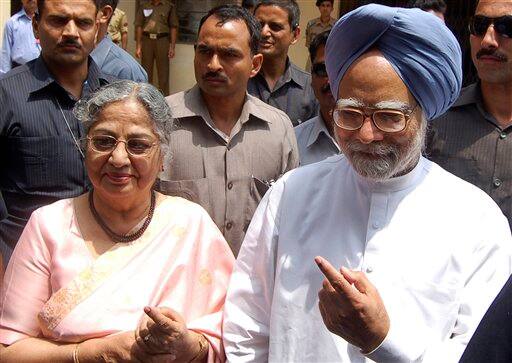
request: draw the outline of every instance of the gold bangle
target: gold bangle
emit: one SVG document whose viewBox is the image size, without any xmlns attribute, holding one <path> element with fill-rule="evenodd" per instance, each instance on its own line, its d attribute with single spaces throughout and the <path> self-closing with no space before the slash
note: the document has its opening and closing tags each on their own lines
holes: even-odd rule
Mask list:
<svg viewBox="0 0 512 363">
<path fill-rule="evenodd" d="M 198 353 L 188 362 L 190 363 L 194 362 L 203 355 L 203 351 L 205 350 L 205 346 L 207 348 L 209 343 L 206 340 L 205 342 L 206 338 L 201 334 L 199 334 L 199 339 L 198 341 L 199 345 L 199 349 Z"/>
<path fill-rule="evenodd" d="M 72 358 L 73 356 L 73 363 L 80 363 L 78 356 L 79 352 L 79 347 L 80 343 L 77 343 L 75 347 L 73 353 Z"/>
</svg>

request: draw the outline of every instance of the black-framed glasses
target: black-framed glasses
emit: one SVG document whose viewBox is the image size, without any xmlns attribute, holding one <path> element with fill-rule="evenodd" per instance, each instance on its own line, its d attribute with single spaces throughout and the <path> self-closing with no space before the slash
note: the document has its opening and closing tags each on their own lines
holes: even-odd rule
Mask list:
<svg viewBox="0 0 512 363">
<path fill-rule="evenodd" d="M 372 110 L 369 113 L 358 108 L 352 107 L 336 107 L 333 112 L 333 118 L 336 125 L 342 129 L 349 131 L 354 131 L 359 129 L 364 125 L 364 120 L 368 117 L 372 120 L 373 124 L 380 130 L 387 133 L 402 132 L 407 126 L 411 115 L 417 107 L 417 103 L 410 111 L 405 111 L 394 109 L 383 109 L 367 108 L 364 110 Z"/>
<path fill-rule="evenodd" d="M 325 77 L 329 76 L 327 74 L 325 62 L 320 62 L 322 63 L 314 63 L 312 66 L 312 74 L 313 74 L 319 77 Z"/>
<path fill-rule="evenodd" d="M 507 15 L 499 17 L 494 18 L 488 17 L 481 15 L 477 15 L 472 17 L 469 24 L 469 30 L 471 34 L 480 37 L 485 35 L 490 24 L 493 24 L 494 30 L 503 37 L 512 38 L 512 15 Z"/>
<path fill-rule="evenodd" d="M 118 139 L 110 135 L 96 135 L 91 137 L 87 137 L 86 139 L 91 148 L 95 151 L 99 153 L 112 153 L 120 142 L 125 144 L 125 148 L 128 154 L 135 157 L 141 157 L 149 155 L 149 154 L 153 148 L 157 143 L 146 139 L 140 138 L 130 138 L 126 140 Z"/>
</svg>

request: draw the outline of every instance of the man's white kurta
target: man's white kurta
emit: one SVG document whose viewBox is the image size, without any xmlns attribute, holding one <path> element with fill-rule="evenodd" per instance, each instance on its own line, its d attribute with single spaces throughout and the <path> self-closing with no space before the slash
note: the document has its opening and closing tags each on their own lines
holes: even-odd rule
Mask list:
<svg viewBox="0 0 512 363">
<path fill-rule="evenodd" d="M 363 178 L 354 171 L 345 157 L 340 155 L 289 172 L 275 184 L 262 200 L 249 227 L 232 276 L 225 307 L 224 342 L 228 360 L 235 362 L 369 362 L 457 362 L 482 316 L 510 274 L 512 239 L 507 221 L 493 201 L 482 191 L 445 171 L 435 164 L 422 158 L 416 168 L 408 174 L 385 182 L 374 182 Z M 323 278 L 314 261 L 316 255 L 324 256 L 335 266 L 364 271 L 381 294 L 391 321 L 390 331 L 381 346 L 366 357 L 357 349 L 326 329 L 318 308 L 318 295 Z"/>
</svg>

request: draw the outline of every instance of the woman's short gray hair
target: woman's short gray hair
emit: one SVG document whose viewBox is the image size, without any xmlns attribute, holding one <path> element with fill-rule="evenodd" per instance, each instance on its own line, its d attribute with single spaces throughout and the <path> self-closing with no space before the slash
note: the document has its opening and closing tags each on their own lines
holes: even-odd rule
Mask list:
<svg viewBox="0 0 512 363">
<path fill-rule="evenodd" d="M 173 123 L 170 109 L 164 97 L 161 92 L 151 85 L 146 83 L 139 83 L 129 80 L 119 80 L 102 87 L 95 92 L 81 99 L 74 107 L 73 112 L 76 118 L 82 122 L 86 133 L 87 133 L 92 124 L 97 121 L 97 117 L 100 111 L 110 104 L 127 99 L 133 99 L 138 101 L 148 113 L 149 117 L 153 122 L 153 130 L 159 139 L 162 152 L 165 160 L 169 157 L 169 135 L 171 131 Z"/>
</svg>

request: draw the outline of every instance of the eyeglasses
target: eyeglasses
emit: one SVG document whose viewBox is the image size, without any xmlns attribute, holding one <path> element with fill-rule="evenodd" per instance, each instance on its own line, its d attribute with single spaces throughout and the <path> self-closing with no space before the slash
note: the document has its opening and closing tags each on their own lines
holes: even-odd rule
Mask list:
<svg viewBox="0 0 512 363">
<path fill-rule="evenodd" d="M 110 153 L 114 151 L 117 147 L 120 142 L 125 144 L 125 148 L 128 154 L 134 157 L 139 157 L 146 156 L 150 153 L 152 149 L 157 143 L 145 139 L 139 138 L 130 138 L 127 140 L 121 140 L 109 135 L 98 135 L 91 137 L 87 137 L 86 139 L 93 150 L 100 153 Z"/>
<path fill-rule="evenodd" d="M 366 117 L 370 117 L 376 127 L 380 130 L 387 133 L 393 133 L 402 131 L 406 128 L 412 114 L 417 107 L 417 103 L 412 110 L 406 112 L 394 109 L 373 109 L 373 111 L 369 113 L 353 107 L 347 107 L 335 108 L 333 112 L 333 118 L 336 125 L 342 129 L 349 131 L 354 131 L 360 129 L 363 125 Z"/>
<path fill-rule="evenodd" d="M 470 21 L 469 26 L 469 30 L 471 34 L 480 37 L 485 35 L 490 24 L 493 24 L 494 30 L 499 34 L 504 37 L 508 38 L 512 38 L 512 15 L 507 15 L 499 17 L 493 18 L 488 17 L 481 15 L 475 15 Z"/>
<path fill-rule="evenodd" d="M 324 62 L 320 63 L 316 63 L 312 65 L 312 74 L 314 74 L 319 77 L 327 77 L 328 75 L 327 76 L 326 66 Z"/>
</svg>

